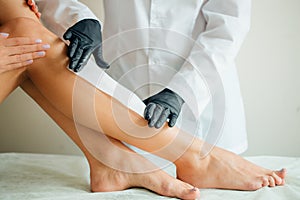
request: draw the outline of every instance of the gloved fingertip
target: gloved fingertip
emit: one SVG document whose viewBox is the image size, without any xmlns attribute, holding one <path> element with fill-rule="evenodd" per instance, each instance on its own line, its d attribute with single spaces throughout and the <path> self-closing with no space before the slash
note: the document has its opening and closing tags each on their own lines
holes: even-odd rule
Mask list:
<svg viewBox="0 0 300 200">
<path fill-rule="evenodd" d="M 149 122 L 148 125 L 151 129 L 152 128 L 154 127 L 154 123 Z"/>
<path fill-rule="evenodd" d="M 145 120 L 147 120 L 147 121 L 151 118 L 150 113 L 149 115 L 148 113 L 144 115 Z"/>
<path fill-rule="evenodd" d="M 109 69 L 110 67 L 110 65 L 97 65 L 102 69 Z"/>
<path fill-rule="evenodd" d="M 161 122 L 157 122 L 155 125 L 156 130 L 157 129 L 160 129 L 163 125 L 165 123 Z"/>
<path fill-rule="evenodd" d="M 177 119 L 177 117 L 171 117 L 171 118 L 168 124 L 169 127 L 174 127 L 176 123 Z"/>
<path fill-rule="evenodd" d="M 151 103 L 147 105 L 145 109 L 144 114 L 145 119 L 149 121 L 152 117 L 153 116 L 156 105 L 152 103 Z"/>
<path fill-rule="evenodd" d="M 83 67 L 81 65 L 79 66 L 78 66 L 74 68 L 74 72 L 76 73 L 81 71 Z"/>
<path fill-rule="evenodd" d="M 168 126 L 172 128 L 173 127 L 175 126 L 176 122 L 177 121 L 171 123 L 171 121 L 170 123 L 169 121 Z"/>
<path fill-rule="evenodd" d="M 154 127 L 157 122 L 157 118 L 153 117 L 150 119 L 149 120 L 149 124 L 148 122 L 149 127 L 152 127 L 150 128 Z"/>
<path fill-rule="evenodd" d="M 69 69 L 73 71 L 74 68 L 72 63 L 70 63 L 68 67 Z"/>
<path fill-rule="evenodd" d="M 104 61 L 100 59 L 101 60 L 97 60 L 97 62 L 96 62 L 99 67 L 103 69 L 107 69 L 111 66 L 109 64 Z"/>
<path fill-rule="evenodd" d="M 158 129 L 162 127 L 163 125 L 164 127 L 165 121 L 166 123 L 168 118 L 169 112 L 168 108 L 167 110 L 164 111 L 161 115 L 159 119 L 155 125 L 156 128 Z"/>
<path fill-rule="evenodd" d="M 82 58 L 79 62 L 78 61 L 77 68 L 80 68 L 77 70 L 81 71 L 84 67 L 85 66 L 87 65 L 89 58 L 90 57 L 84 57 L 86 58 Z"/>
<path fill-rule="evenodd" d="M 63 37 L 65 40 L 69 40 L 72 36 L 72 32 L 70 31 L 66 31 L 66 32 L 63 36 Z"/>
<path fill-rule="evenodd" d="M 105 69 L 109 69 L 110 67 L 110 65 L 108 64 L 105 66 L 101 68 Z"/>
</svg>

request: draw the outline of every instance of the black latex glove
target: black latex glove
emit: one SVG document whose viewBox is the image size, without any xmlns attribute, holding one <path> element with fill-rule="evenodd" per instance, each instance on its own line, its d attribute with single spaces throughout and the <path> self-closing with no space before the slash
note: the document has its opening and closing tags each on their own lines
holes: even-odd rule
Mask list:
<svg viewBox="0 0 300 200">
<path fill-rule="evenodd" d="M 180 113 L 182 105 L 183 105 L 184 101 L 182 98 L 172 91 L 168 89 L 164 89 L 164 90 L 155 95 L 150 97 L 143 102 L 147 105 L 144 112 L 144 116 L 147 121 L 148 119 L 148 123 L 149 127 L 153 127 L 158 128 L 162 127 L 165 122 L 169 119 L 168 123 L 169 127 L 173 127 L 176 123 L 178 117 Z"/>
<path fill-rule="evenodd" d="M 91 55 L 93 54 L 95 58 L 96 62 L 98 66 L 105 69 L 109 68 L 109 65 L 103 60 L 102 49 L 102 42 L 101 25 L 97 20 L 93 19 L 85 19 L 78 22 L 73 26 L 67 30 L 63 37 L 66 40 L 70 41 L 68 52 L 68 56 L 70 57 L 70 63 L 69 68 L 75 72 L 79 72 L 87 63 Z"/>
</svg>

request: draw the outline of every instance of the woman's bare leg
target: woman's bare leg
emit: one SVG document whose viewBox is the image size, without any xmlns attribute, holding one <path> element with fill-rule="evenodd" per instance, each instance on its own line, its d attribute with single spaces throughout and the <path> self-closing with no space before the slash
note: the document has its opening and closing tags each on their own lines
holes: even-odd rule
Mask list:
<svg viewBox="0 0 300 200">
<path fill-rule="evenodd" d="M 177 153 L 182 151 L 183 153 L 179 159 L 175 161 L 178 171 L 178 177 L 198 187 L 205 187 L 222 188 L 246 190 L 254 190 L 266 185 L 273 186 L 282 184 L 285 173 L 284 171 L 273 173 L 273 171 L 264 169 L 248 162 L 238 156 L 218 148 L 214 148 L 210 155 L 201 160 L 200 157 L 200 146 L 204 144 L 200 139 L 190 140 L 191 136 L 175 128 L 171 129 L 167 127 L 162 128 L 159 133 L 150 138 L 142 139 L 128 135 L 117 126 L 112 113 L 111 102 L 111 97 L 97 90 L 96 95 L 96 114 L 103 130 L 106 134 L 116 139 L 121 140 L 167 159 L 172 160 Z M 43 40 L 52 44 L 52 51 L 49 51 L 46 58 L 37 63 L 33 64 L 28 70 L 28 75 L 41 93 L 53 104 L 56 109 L 60 110 L 63 114 L 72 119 L 73 115 L 72 110 L 72 104 L 73 86 L 77 77 L 67 70 L 68 60 L 66 56 L 66 47 L 60 40 L 34 22 L 23 19 L 16 19 L 13 23 L 9 22 L 5 27 L 11 29 L 16 36 L 31 36 L 36 34 L 44 36 Z M 140 116 L 133 112 L 129 111 L 131 117 L 137 126 L 146 124 L 145 120 Z M 88 121 L 81 121 L 82 125 L 98 130 L 98 127 L 92 127 Z M 120 104 L 115 106 L 122 111 L 127 111 L 126 107 Z M 35 33 L 30 32 L 31 29 L 35 29 Z M 150 134 L 153 131 L 149 129 Z M 185 152 L 183 150 L 188 147 Z M 83 96 L 85 91 L 82 91 Z"/>
<path fill-rule="evenodd" d="M 26 77 L 24 74 L 25 70 L 26 72 L 26 67 L 18 69 L 9 71 L 4 73 L 0 73 L 0 103 L 2 103 L 10 93 L 16 89 L 26 78 Z"/>
<path fill-rule="evenodd" d="M 83 143 L 77 132 L 74 122 L 55 109 L 41 93 L 37 89 L 31 81 L 28 78 L 22 85 L 22 89 L 35 100 L 48 115 L 59 125 L 84 153 L 89 163 L 90 169 L 91 190 L 94 192 L 106 192 L 122 190 L 134 187 L 142 187 L 148 189 L 165 196 L 176 197 L 182 199 L 195 199 L 200 192 L 193 190 L 193 186 L 190 185 L 172 177 L 161 170 L 144 173 L 130 173 L 115 169 L 113 169 L 105 165 L 98 160 L 91 154 Z M 149 168 L 149 165 L 154 165 L 147 160 L 134 152 L 119 141 L 112 138 L 109 138 L 112 144 L 117 146 L 125 151 L 136 154 L 134 157 L 126 157 L 126 165 L 132 169 L 139 167 L 138 172 L 142 168 Z M 114 154 L 114 148 L 103 149 L 99 149 L 103 155 L 105 150 L 110 159 L 115 161 L 115 163 L 122 164 L 121 160 L 124 160 L 124 156 L 120 154 L 118 155 Z M 84 127 L 79 127 L 82 130 L 91 131 Z M 119 166 L 121 170 L 126 166 Z"/>
<path fill-rule="evenodd" d="M 33 12 L 30 12 L 30 8 L 27 6 L 25 1 L 18 1 L 18 3 L 11 1 L 5 1 L 1 0 L 0 3 L 1 8 L 0 17 L 0 27 L 6 22 L 16 18 L 17 17 L 26 17 L 38 22 L 38 20 Z M 26 78 L 24 74 L 25 70 L 26 72 L 26 67 L 25 67 L 18 69 L 9 71 L 4 73 L 0 73 L 0 103 L 2 103 L 7 96 L 23 82 Z M 18 12 L 13 12 L 11 11 L 15 9 Z M 2 28 L 2 32 L 6 30 Z"/>
<path fill-rule="evenodd" d="M 25 0 L 8 0 L 10 1 L 4 0 L 0 0 L 0 5 L 1 9 L 0 16 L 0 25 L 1 25 L 9 21 L 19 17 L 24 17 L 29 18 L 37 22 L 39 22 L 39 20 L 36 16 L 34 12 L 32 12 L 30 7 L 27 4 Z"/>
</svg>

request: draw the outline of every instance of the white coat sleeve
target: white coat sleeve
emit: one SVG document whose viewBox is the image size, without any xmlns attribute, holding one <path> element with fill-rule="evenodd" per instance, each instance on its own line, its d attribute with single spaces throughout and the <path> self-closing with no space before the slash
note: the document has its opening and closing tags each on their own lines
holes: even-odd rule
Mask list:
<svg viewBox="0 0 300 200">
<path fill-rule="evenodd" d="M 63 35 L 66 31 L 69 28 L 79 21 L 85 19 L 96 19 L 100 21 L 89 8 L 85 5 L 81 3 L 76 0 L 35 0 L 41 14 L 41 20 L 44 25 L 51 31 L 61 38 L 63 38 Z"/>
<path fill-rule="evenodd" d="M 212 93 L 215 93 L 217 89 L 213 87 L 219 87 L 217 83 L 214 86 L 214 80 L 217 80 L 221 73 L 235 66 L 234 61 L 244 39 L 249 30 L 250 24 L 251 0 L 208 0 L 203 6 L 201 10 L 203 16 L 206 22 L 206 29 L 198 35 L 193 47 L 188 56 L 185 63 L 175 75 L 167 87 L 181 96 L 192 109 L 195 116 L 198 117 L 212 98 Z"/>
</svg>

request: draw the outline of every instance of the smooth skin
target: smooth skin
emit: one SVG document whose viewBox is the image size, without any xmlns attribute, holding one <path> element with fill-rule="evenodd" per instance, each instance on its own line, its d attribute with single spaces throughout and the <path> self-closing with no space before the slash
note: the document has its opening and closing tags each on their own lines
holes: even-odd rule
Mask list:
<svg viewBox="0 0 300 200">
<path fill-rule="evenodd" d="M 9 93 L 17 87 L 24 79 L 23 73 L 26 69 L 26 67 L 34 62 L 34 60 L 41 58 L 45 56 L 46 52 L 50 47 L 50 44 L 42 43 L 42 39 L 33 39 L 29 37 L 18 37 L 8 38 L 10 34 L 1 32 L 0 35 L 0 84 L 1 88 L 0 93 L 0 103 L 7 97 Z"/>
<path fill-rule="evenodd" d="M 43 40 L 24 37 L 8 38 L 9 34 L 5 33 L 0 33 L 0 58 L 1 56 L 0 65 L 0 74 L 5 72 L 23 67 L 33 63 L 33 60 L 39 58 L 44 57 L 46 52 L 44 51 L 50 48 L 50 46 L 46 44 L 41 44 Z"/>
<path fill-rule="evenodd" d="M 265 186 L 284 185 L 285 170 L 277 171 L 268 170 L 257 166 L 232 153 L 216 147 L 205 158 L 201 158 L 201 153 L 200 147 L 205 143 L 199 139 L 193 139 L 192 136 L 176 128 L 169 129 L 166 125 L 157 133 L 152 137 L 145 139 L 138 138 L 128 134 L 120 129 L 114 118 L 112 107 L 111 108 L 113 98 L 96 89 L 95 96 L 95 112 L 102 131 L 107 135 L 117 140 L 123 141 L 138 147 L 146 151 L 154 153 L 159 156 L 174 162 L 177 168 L 177 175 L 179 179 L 199 188 L 219 188 L 245 190 L 255 190 Z M 81 79 L 66 69 L 68 65 L 68 59 L 66 55 L 66 48 L 65 44 L 38 23 L 33 20 L 15 17 L 12 21 L 8 21 L 2 26 L 0 31 L 4 30 L 14 34 L 16 36 L 31 36 L 43 35 L 42 39 L 52 46 L 46 57 L 30 65 L 23 75 L 30 79 L 36 88 L 47 100 L 55 109 L 71 120 L 73 120 L 72 104 L 73 88 L 76 80 Z M 115 110 L 122 112 L 128 112 L 130 118 L 137 127 L 141 126 L 146 127 L 147 123 L 143 118 L 121 104 L 115 103 Z M 99 132 L 101 129 L 88 121 L 83 119 L 77 122 L 81 125 Z M 152 129 L 144 128 L 146 131 L 140 134 L 148 134 L 152 132 Z M 18 5 L 19 1 L 10 1 L 14 5 Z M 85 103 L 83 98 L 82 104 L 84 110 Z M 86 91 L 81 91 L 84 98 L 85 92 Z M 34 34 L 29 30 L 35 29 Z M 178 158 L 178 152 L 182 155 Z M 0 4 L 5 1 L 0 1 Z M 27 18 L 27 15 L 22 16 Z"/>
</svg>

